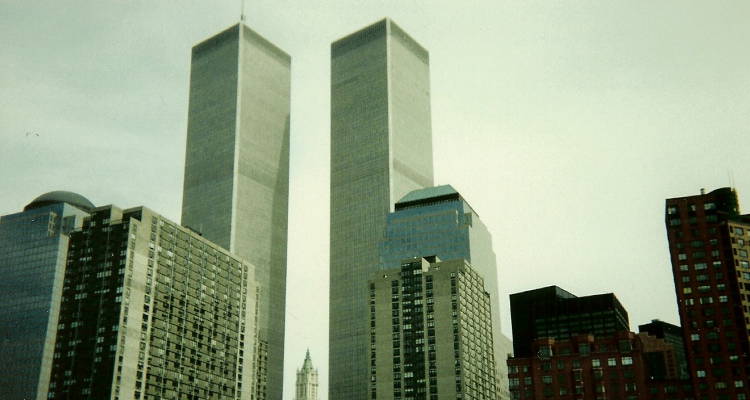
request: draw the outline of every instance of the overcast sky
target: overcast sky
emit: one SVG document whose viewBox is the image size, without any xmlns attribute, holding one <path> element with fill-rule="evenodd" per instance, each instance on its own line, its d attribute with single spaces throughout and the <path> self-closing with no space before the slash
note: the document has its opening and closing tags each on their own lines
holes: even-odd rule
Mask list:
<svg viewBox="0 0 750 400">
<path fill-rule="evenodd" d="M 438 1 L 246 0 L 247 24 L 292 55 L 291 162 L 285 400 L 293 398 L 294 375 L 308 347 L 321 375 L 321 399 L 327 394 L 329 133 L 330 42 L 389 15 L 430 52 L 435 171 L 438 184 L 452 184 L 464 195 L 491 231 L 498 260 L 504 333 L 511 335 L 507 294 L 553 284 L 579 295 L 614 292 L 628 310 L 632 329 L 655 318 L 678 323 L 663 217 L 664 198 L 683 196 L 734 184 L 745 207 L 750 208 L 750 56 L 748 49 L 750 3 L 745 1 Z M 191 46 L 239 21 L 240 1 L 0 1 L 0 215 L 18 212 L 37 195 L 53 190 L 78 191 L 98 205 L 146 206 L 178 222 L 180 214 Z"/>
</svg>

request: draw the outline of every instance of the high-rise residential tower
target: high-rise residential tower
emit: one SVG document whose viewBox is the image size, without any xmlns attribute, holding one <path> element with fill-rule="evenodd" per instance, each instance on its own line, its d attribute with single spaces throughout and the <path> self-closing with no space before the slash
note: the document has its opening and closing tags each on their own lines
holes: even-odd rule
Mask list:
<svg viewBox="0 0 750 400">
<path fill-rule="evenodd" d="M 382 268 L 397 268 L 402 259 L 434 255 L 443 260 L 464 258 L 484 279 L 484 286 L 488 292 L 491 306 L 494 351 L 497 369 L 498 391 L 504 399 L 509 397 L 507 382 L 507 368 L 506 361 L 508 354 L 512 352 L 510 341 L 501 333 L 500 307 L 496 258 L 492 245 L 491 235 L 477 214 L 463 197 L 450 184 L 411 191 L 395 204 L 395 211 L 389 214 L 380 253 Z"/>
<path fill-rule="evenodd" d="M 689 374 L 694 383 L 695 397 L 699 399 L 750 399 L 750 230 L 750 215 L 741 215 L 736 192 L 728 187 L 697 195 L 667 199 L 665 207 L 665 218 L 676 294 L 683 333 Z"/>
<path fill-rule="evenodd" d="M 258 323 L 261 347 L 258 353 L 261 371 L 267 371 L 267 381 L 260 377 L 257 398 L 279 400 L 282 396 L 285 306 L 289 162 L 290 74 L 291 59 L 287 54 L 246 26 L 240 23 L 194 46 L 192 51 L 185 174 L 182 210 L 182 224 L 201 233 L 204 237 L 257 266 L 256 277 L 260 290 Z"/>
<path fill-rule="evenodd" d="M 483 278 L 463 259 L 441 261 L 434 257 L 406 259 L 397 267 L 375 272 L 369 283 L 370 349 L 369 356 L 370 374 L 369 399 L 387 400 L 406 399 L 436 400 L 441 399 L 498 399 L 494 361 L 490 298 L 485 288 Z"/>
<path fill-rule="evenodd" d="M 382 237 L 387 215 L 395 201 L 413 189 L 433 186 L 431 126 L 428 52 L 392 21 L 385 19 L 332 43 L 331 51 L 331 158 L 329 364 L 329 399 L 366 400 L 369 380 L 369 338 L 367 296 L 367 281 L 378 267 L 378 244 Z"/>
<path fill-rule="evenodd" d="M 123 210 L 110 205 L 93 209 L 81 228 L 71 232 L 54 347 L 44 354 L 52 360 L 48 391 L 37 399 L 76 400 L 129 399 L 139 400 L 178 399 L 221 399 L 244 400 L 254 399 L 256 335 L 257 297 L 253 266 L 188 229 L 174 223 L 144 207 Z"/>
<path fill-rule="evenodd" d="M 295 387 L 296 389 L 295 400 L 318 400 L 318 371 L 313 367 L 309 350 L 307 350 L 305 358 L 302 368 L 297 370 Z"/>
<path fill-rule="evenodd" d="M 69 232 L 76 227 L 94 206 L 90 201 L 75 193 L 56 191 L 41 195 L 28 204 L 22 212 L 0 217 L 0 330 L 0 363 L 3 371 L 0 375 L 0 398 L 10 400 L 35 399 L 38 395 L 45 399 L 52 359 L 51 352 L 45 356 L 45 350 L 51 350 L 54 344 L 59 308 L 59 298 L 62 291 Z"/>
</svg>

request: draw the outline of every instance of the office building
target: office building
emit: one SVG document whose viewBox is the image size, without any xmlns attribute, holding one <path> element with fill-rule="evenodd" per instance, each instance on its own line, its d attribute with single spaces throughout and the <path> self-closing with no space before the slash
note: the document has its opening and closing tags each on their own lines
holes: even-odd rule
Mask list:
<svg viewBox="0 0 750 400">
<path fill-rule="evenodd" d="M 556 286 L 551 286 L 510 295 L 513 326 L 515 353 L 508 361 L 511 398 L 515 400 L 552 399 L 600 400 L 605 399 L 646 400 L 693 400 L 690 382 L 678 379 L 678 364 L 672 344 L 661 338 L 644 333 L 637 334 L 629 331 L 627 312 L 612 293 L 578 297 Z M 672 331 L 673 326 L 655 321 L 649 328 Z"/>
<path fill-rule="evenodd" d="M 504 399 L 508 397 L 506 360 L 508 355 L 512 350 L 510 342 L 501 332 L 500 308 L 496 259 L 493 249 L 491 235 L 477 214 L 463 197 L 450 185 L 439 186 L 415 190 L 402 197 L 394 206 L 395 210 L 388 215 L 384 239 L 381 245 L 381 268 L 398 268 L 402 259 L 434 255 L 444 260 L 461 258 L 467 260 L 475 271 L 481 275 L 490 297 L 496 364 L 499 389 Z"/>
<path fill-rule="evenodd" d="M 668 344 L 672 354 L 666 353 L 666 357 L 673 357 L 674 361 L 668 360 L 664 360 L 666 368 L 663 372 L 665 379 L 689 379 L 689 375 L 687 369 L 687 363 L 685 355 L 685 348 L 683 338 L 683 332 L 681 327 L 656 319 L 646 324 L 639 325 L 639 335 L 644 339 L 644 335 L 655 338 L 661 339 Z M 660 374 L 651 374 L 658 377 Z"/>
<path fill-rule="evenodd" d="M 303 363 L 302 368 L 297 370 L 296 385 L 296 391 L 295 400 L 318 400 L 318 373 L 317 369 L 313 367 L 309 351 L 309 349 L 306 353 L 305 359 Z"/>
<path fill-rule="evenodd" d="M 459 399 L 497 399 L 500 395 L 497 391 L 493 349 L 490 299 L 481 276 L 463 259 L 441 261 L 433 257 L 403 260 L 400 267 L 375 272 L 369 282 L 370 352 L 369 399 L 385 400 L 410 399 L 416 400 Z"/>
<path fill-rule="evenodd" d="M 44 356 L 44 350 L 54 345 L 54 333 L 56 329 L 60 295 L 68 245 L 68 233 L 81 223 L 82 219 L 94 205 L 82 196 L 71 192 L 55 191 L 38 196 L 20 212 L 0 217 L 0 272 L 3 278 L 0 282 L 0 363 L 3 371 L 0 375 L 0 398 L 7 400 L 35 399 L 38 392 L 45 392 L 52 359 Z"/>
<path fill-rule="evenodd" d="M 429 71 L 429 53 L 392 21 L 385 19 L 332 43 L 331 49 L 331 151 L 329 359 L 329 399 L 362 400 L 366 399 L 369 379 L 369 333 L 367 329 L 367 281 L 378 267 L 378 244 L 382 239 L 387 215 L 396 201 L 410 191 L 433 185 Z"/>
<path fill-rule="evenodd" d="M 255 373 L 257 293 L 254 281 L 254 267 L 217 245 L 143 207 L 122 210 L 112 205 L 93 209 L 81 228 L 71 232 L 55 344 L 51 356 L 53 363 L 49 380 L 49 394 L 38 398 L 69 400 L 132 399 L 253 399 Z"/>
<path fill-rule="evenodd" d="M 240 23 L 194 46 L 192 50 L 185 172 L 182 211 L 182 224 L 201 233 L 204 237 L 257 266 L 256 278 L 261 292 L 258 323 L 262 347 L 258 353 L 262 373 L 257 390 L 257 399 L 282 400 L 284 340 L 289 164 L 290 72 L 290 56 L 246 26 Z"/>
<path fill-rule="evenodd" d="M 567 339 L 582 334 L 590 334 L 596 337 L 610 336 L 617 332 L 629 332 L 628 313 L 612 293 L 578 297 L 556 286 L 550 286 L 510 295 L 514 356 L 523 358 L 535 356 L 532 346 L 535 339 L 542 338 Z"/>
<path fill-rule="evenodd" d="M 708 193 L 702 192 L 698 195 L 667 199 L 665 207 L 665 219 L 677 300 L 686 351 L 688 371 L 694 383 L 696 399 L 747 399 L 750 395 L 749 373 L 750 369 L 750 347 L 749 343 L 750 321 L 750 215 L 741 215 L 735 190 L 728 188 L 721 188 Z"/>
</svg>

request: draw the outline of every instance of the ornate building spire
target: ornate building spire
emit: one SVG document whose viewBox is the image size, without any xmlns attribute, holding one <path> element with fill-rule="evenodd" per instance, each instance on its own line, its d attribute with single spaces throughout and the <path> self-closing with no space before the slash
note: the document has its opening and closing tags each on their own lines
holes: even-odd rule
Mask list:
<svg viewBox="0 0 750 400">
<path fill-rule="evenodd" d="M 318 371 L 313 367 L 309 349 L 308 349 L 301 369 L 297 369 L 296 392 L 295 400 L 318 400 L 317 390 L 318 390 Z"/>
</svg>

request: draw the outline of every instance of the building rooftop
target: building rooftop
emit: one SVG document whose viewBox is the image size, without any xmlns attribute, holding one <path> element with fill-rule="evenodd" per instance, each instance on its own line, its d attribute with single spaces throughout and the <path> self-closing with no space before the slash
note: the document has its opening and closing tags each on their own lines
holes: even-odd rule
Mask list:
<svg viewBox="0 0 750 400">
<path fill-rule="evenodd" d="M 459 196 L 458 192 L 450 185 L 442 185 L 440 186 L 435 186 L 422 189 L 413 190 L 400 199 L 396 204 L 418 203 L 424 200 L 433 199 L 440 197 Z"/>
<path fill-rule="evenodd" d="M 88 212 L 95 208 L 94 204 L 82 195 L 73 192 L 65 191 L 53 191 L 41 195 L 37 197 L 24 207 L 24 211 L 43 207 L 48 205 L 60 203 L 66 203 Z"/>
</svg>

